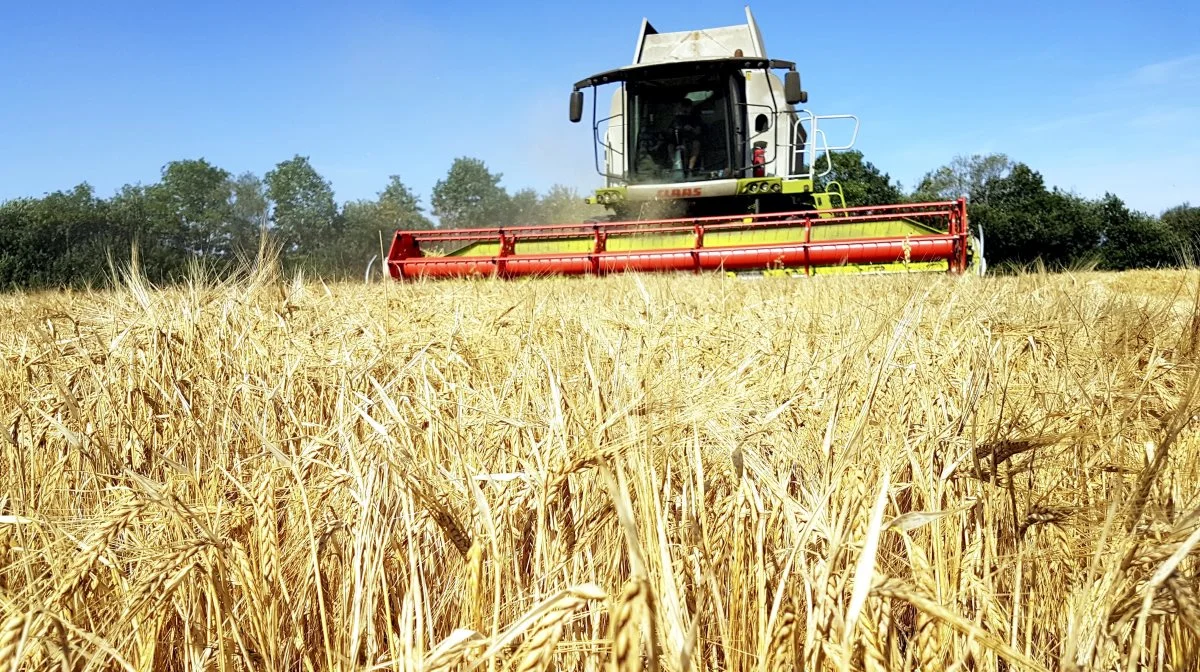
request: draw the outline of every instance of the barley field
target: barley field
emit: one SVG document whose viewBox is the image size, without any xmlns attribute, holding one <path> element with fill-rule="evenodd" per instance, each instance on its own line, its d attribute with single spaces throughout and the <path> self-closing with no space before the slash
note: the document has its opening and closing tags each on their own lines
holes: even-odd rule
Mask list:
<svg viewBox="0 0 1200 672">
<path fill-rule="evenodd" d="M 231 279 L 156 290 L 131 275 L 115 290 L 0 295 L 0 660 L 1 670 L 1196 670 L 1200 643 L 1200 458 L 1194 422 L 1200 357 L 1200 272 L 1042 274 L 990 278 L 929 276 L 748 280 L 689 275 L 402 284 L 331 283 L 282 275 L 265 263 Z"/>
</svg>

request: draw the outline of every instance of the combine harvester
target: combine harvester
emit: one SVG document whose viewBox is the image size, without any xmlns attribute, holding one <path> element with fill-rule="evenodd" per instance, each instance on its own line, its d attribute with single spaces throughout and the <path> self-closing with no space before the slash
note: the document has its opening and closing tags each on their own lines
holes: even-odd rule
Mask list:
<svg viewBox="0 0 1200 672">
<path fill-rule="evenodd" d="M 612 212 L 607 218 L 578 223 L 447 230 L 395 231 L 386 261 L 389 274 L 397 280 L 450 277 L 603 274 L 628 271 L 719 271 L 735 273 L 814 275 L 823 273 L 915 271 L 961 273 L 980 264 L 968 226 L 965 200 L 846 208 L 840 185 L 830 183 L 817 192 L 816 183 L 833 169 L 831 152 L 849 150 L 857 137 L 859 121 L 854 115 L 818 115 L 796 106 L 808 103 L 794 62 L 768 59 L 757 24 L 747 6 L 745 25 L 660 34 L 643 19 L 632 65 L 594 75 L 575 84 L 570 96 L 570 121 L 583 119 L 585 89 L 593 89 L 592 117 L 596 167 L 606 184 L 587 200 Z M 846 145 L 829 146 L 825 126 L 853 126 Z M 597 119 L 598 87 L 614 85 L 608 114 Z"/>
</svg>

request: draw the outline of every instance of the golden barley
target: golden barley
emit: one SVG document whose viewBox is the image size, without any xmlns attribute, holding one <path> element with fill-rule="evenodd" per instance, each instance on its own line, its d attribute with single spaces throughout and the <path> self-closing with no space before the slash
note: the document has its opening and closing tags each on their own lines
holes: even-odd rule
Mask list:
<svg viewBox="0 0 1200 672">
<path fill-rule="evenodd" d="M 111 290 L 5 294 L 0 306 L 0 669 L 220 669 L 641 670 L 1036 670 L 1185 669 L 1200 656 L 1200 532 L 1200 273 L 1193 270 L 958 278 L 923 275 L 742 279 L 697 274 L 372 285 L 332 284 L 285 276 L 266 257 L 240 276 L 157 290 L 133 273 Z"/>
</svg>

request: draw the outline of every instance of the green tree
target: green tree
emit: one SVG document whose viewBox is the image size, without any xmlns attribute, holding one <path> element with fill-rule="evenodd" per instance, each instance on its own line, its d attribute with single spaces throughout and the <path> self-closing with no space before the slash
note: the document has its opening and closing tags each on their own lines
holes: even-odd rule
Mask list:
<svg viewBox="0 0 1200 672">
<path fill-rule="evenodd" d="M 107 222 L 106 203 L 95 196 L 93 188 L 85 182 L 68 191 L 56 191 L 40 199 L 30 198 L 9 201 L 0 206 L 0 286 L 43 287 L 102 283 L 106 276 L 105 250 L 111 243 Z"/>
<path fill-rule="evenodd" d="M 404 184 L 398 175 L 390 175 L 388 185 L 379 193 L 377 203 L 379 207 L 382 224 L 387 228 L 392 230 L 401 229 L 408 230 L 429 228 L 432 224 L 426 216 L 417 196 Z"/>
<path fill-rule="evenodd" d="M 1097 210 L 1081 198 L 1056 190 L 1047 190 L 1042 175 L 1022 163 L 1016 163 L 1007 176 L 988 180 L 981 189 L 981 197 L 972 210 L 970 219 L 976 232 L 983 229 L 989 265 L 996 266 L 1007 262 L 1023 264 L 1039 259 L 1052 267 L 1061 267 L 1084 259 L 1095 252 L 1101 239 L 1103 224 Z"/>
<path fill-rule="evenodd" d="M 829 173 L 817 179 L 818 187 L 825 190 L 834 181 L 840 186 L 844 195 L 847 207 L 853 207 L 894 204 L 902 202 L 903 195 L 898 185 L 894 184 L 890 176 L 880 171 L 874 164 L 865 160 L 862 152 L 857 150 L 832 153 L 832 167 Z M 818 172 L 824 167 L 825 163 L 822 161 L 817 164 Z"/>
<path fill-rule="evenodd" d="M 230 217 L 225 234 L 228 246 L 234 254 L 251 255 L 257 251 L 260 238 L 263 232 L 269 230 L 270 220 L 270 206 L 264 181 L 252 172 L 244 172 L 231 181 L 230 188 L 233 195 Z"/>
<path fill-rule="evenodd" d="M 1104 268 L 1118 270 L 1133 268 L 1175 266 L 1179 260 L 1184 236 L 1160 219 L 1141 213 L 1132 211 L 1115 195 L 1107 193 L 1096 205 L 1104 231 L 1104 240 L 1101 247 Z"/>
<path fill-rule="evenodd" d="M 434 215 L 439 218 L 441 226 L 447 228 L 464 228 L 507 225 L 510 219 L 508 193 L 499 185 L 502 175 L 490 171 L 482 160 L 461 156 L 454 161 L 445 178 L 438 181 L 433 188 L 431 201 Z"/>
<path fill-rule="evenodd" d="M 1005 154 L 975 154 L 970 156 L 960 155 L 955 156 L 950 163 L 924 175 L 913 194 L 914 200 L 952 200 L 962 197 L 968 198 L 972 202 L 986 202 L 987 194 L 985 187 L 991 181 L 1003 178 L 1010 174 L 1015 164 Z"/>
<path fill-rule="evenodd" d="M 162 229 L 174 232 L 171 242 L 187 255 L 212 260 L 228 257 L 230 253 L 228 229 L 232 214 L 231 173 L 202 159 L 174 161 L 164 166 L 161 182 L 150 189 L 149 194 L 160 215 L 165 218 Z"/>
<path fill-rule="evenodd" d="M 1194 261 L 1200 261 L 1200 233 L 1200 207 L 1192 206 L 1186 202 L 1163 212 L 1160 217 L 1163 226 L 1177 235 L 1181 244 L 1192 257 Z"/>
<path fill-rule="evenodd" d="M 343 237 L 341 247 L 352 270 L 358 270 L 381 252 L 385 253 L 395 230 L 427 229 L 431 226 L 430 220 L 425 216 L 416 196 L 397 176 L 393 175 L 384 190 L 379 193 L 376 201 L 360 200 L 345 203 L 341 213 Z"/>
<path fill-rule="evenodd" d="M 265 175 L 268 198 L 275 204 L 272 219 L 274 228 L 285 254 L 315 270 L 328 271 L 337 267 L 339 234 L 337 212 L 331 185 L 312 166 L 308 157 L 297 155 L 291 159 L 281 162 Z"/>
<path fill-rule="evenodd" d="M 509 200 L 507 212 L 503 219 L 505 225 L 526 225 L 546 223 L 544 218 L 538 193 L 533 188 L 525 188 L 514 193 Z"/>
<path fill-rule="evenodd" d="M 341 220 L 342 240 L 341 248 L 347 259 L 347 265 L 367 264 L 373 256 L 379 256 L 381 252 L 386 253 L 394 228 L 387 226 L 385 217 L 378 202 L 366 199 L 344 202 L 339 216 Z"/>
<path fill-rule="evenodd" d="M 108 202 L 108 224 L 113 242 L 111 252 L 114 262 L 122 265 L 131 260 L 132 249 L 136 246 L 138 253 L 138 271 L 153 282 L 161 283 L 182 272 L 185 266 L 186 256 L 180 244 L 179 230 L 166 211 L 163 198 L 153 194 L 157 185 L 125 185 Z"/>
<path fill-rule="evenodd" d="M 554 184 L 541 199 L 540 206 L 541 218 L 544 223 L 575 223 L 598 217 L 603 217 L 607 211 L 603 206 L 588 204 L 575 188 L 559 184 Z"/>
<path fill-rule="evenodd" d="M 5 289 L 41 284 L 37 277 L 39 264 L 47 260 L 38 249 L 40 242 L 54 242 L 53 230 L 46 235 L 37 230 L 37 211 L 40 199 L 28 198 L 18 198 L 0 204 L 0 288 Z"/>
</svg>

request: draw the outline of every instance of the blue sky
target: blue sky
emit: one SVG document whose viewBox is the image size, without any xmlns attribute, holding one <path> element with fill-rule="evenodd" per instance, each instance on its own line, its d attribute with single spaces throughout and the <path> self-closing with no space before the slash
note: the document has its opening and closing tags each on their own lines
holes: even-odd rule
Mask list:
<svg viewBox="0 0 1200 672">
<path fill-rule="evenodd" d="M 279 161 L 301 153 L 333 184 L 338 201 L 373 197 L 396 173 L 428 203 L 429 192 L 457 155 L 480 157 L 501 174 L 508 190 L 564 183 L 586 188 L 597 186 L 589 124 L 571 125 L 566 117 L 569 85 L 588 74 L 629 63 L 643 15 L 662 32 L 742 23 L 744 2 L 544 2 L 522 3 L 437 1 L 279 2 L 0 2 L 4 39 L 0 41 L 0 200 L 64 189 L 87 180 L 105 197 L 127 183 L 153 183 L 168 160 L 203 157 L 233 172 L 264 173 Z M 1112 190 L 1138 209 L 1155 212 L 1184 201 L 1200 203 L 1200 2 L 1054 2 L 801 3 L 752 1 L 770 56 L 797 61 L 817 113 L 855 113 L 863 120 L 857 146 L 875 164 L 910 188 L 923 174 L 961 153 L 1004 152 L 1042 172 L 1049 183 L 1092 197 Z"/>
</svg>

